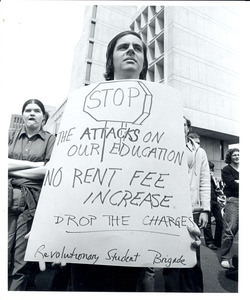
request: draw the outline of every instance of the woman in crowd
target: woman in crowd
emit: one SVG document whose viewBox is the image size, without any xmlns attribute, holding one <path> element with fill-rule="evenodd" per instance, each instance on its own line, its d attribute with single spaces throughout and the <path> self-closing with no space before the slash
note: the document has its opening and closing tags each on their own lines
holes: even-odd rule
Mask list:
<svg viewBox="0 0 250 300">
<path fill-rule="evenodd" d="M 233 148 L 234 149 L 229 149 L 226 155 L 225 161 L 228 165 L 222 169 L 222 178 L 224 185 L 224 192 L 227 198 L 223 218 L 223 231 L 222 235 L 221 256 L 221 266 L 224 268 L 231 268 L 231 264 L 232 254 L 231 252 L 234 238 L 238 231 L 239 225 L 239 149 Z"/>
<path fill-rule="evenodd" d="M 31 270 L 31 263 L 24 261 L 24 257 L 27 244 L 27 240 L 25 238 L 26 234 L 30 231 L 44 177 L 46 170 L 46 164 L 50 158 L 55 139 L 53 135 L 43 130 L 43 127 L 48 119 L 48 115 L 41 101 L 34 99 L 30 99 L 24 103 L 22 110 L 24 125 L 21 129 L 15 131 L 11 130 L 9 134 L 9 147 L 8 151 L 9 163 L 8 172 L 9 178 L 8 211 L 8 260 L 9 290 L 14 291 L 25 291 Z"/>
</svg>

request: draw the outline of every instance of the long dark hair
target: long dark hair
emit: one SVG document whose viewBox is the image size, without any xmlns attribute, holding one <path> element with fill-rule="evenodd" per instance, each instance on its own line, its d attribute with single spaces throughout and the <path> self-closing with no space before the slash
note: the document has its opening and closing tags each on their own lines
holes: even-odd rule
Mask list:
<svg viewBox="0 0 250 300">
<path fill-rule="evenodd" d="M 23 105 L 22 110 L 22 115 L 27 105 L 32 103 L 38 105 L 42 111 L 43 115 L 47 114 L 46 113 L 46 112 L 45 108 L 43 104 L 40 100 L 36 99 L 30 99 L 26 101 Z"/>
<path fill-rule="evenodd" d="M 137 33 L 133 31 L 124 31 L 115 36 L 109 43 L 107 48 L 106 57 L 106 71 L 104 75 L 104 77 L 107 81 L 114 80 L 114 71 L 113 58 L 113 54 L 117 41 L 124 36 L 129 35 L 134 35 L 140 39 L 142 41 L 144 58 L 143 67 L 143 68 L 140 74 L 139 79 L 145 80 L 148 68 L 147 52 L 147 48 L 145 44 L 142 40 L 141 36 Z"/>
<path fill-rule="evenodd" d="M 48 119 L 49 119 L 49 114 L 45 109 L 44 105 L 43 104 L 40 100 L 36 99 L 30 99 L 26 101 L 23 105 L 22 110 L 22 115 L 27 105 L 33 103 L 33 104 L 37 104 L 40 108 L 43 114 L 44 118 L 44 124 L 43 122 L 42 127 L 46 124 Z"/>
</svg>

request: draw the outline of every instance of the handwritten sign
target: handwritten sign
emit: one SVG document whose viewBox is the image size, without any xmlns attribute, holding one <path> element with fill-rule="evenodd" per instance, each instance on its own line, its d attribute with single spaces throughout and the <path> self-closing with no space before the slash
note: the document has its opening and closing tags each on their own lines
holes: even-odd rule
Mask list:
<svg viewBox="0 0 250 300">
<path fill-rule="evenodd" d="M 43 186 L 29 240 L 25 259 L 31 261 L 62 261 L 74 263 L 131 266 L 174 267 L 190 267 L 196 264 L 195 252 L 190 248 L 192 240 L 185 226 L 193 224 L 186 157 L 182 108 L 179 92 L 162 84 L 133 80 L 103 82 L 78 89 L 69 96 Z"/>
</svg>

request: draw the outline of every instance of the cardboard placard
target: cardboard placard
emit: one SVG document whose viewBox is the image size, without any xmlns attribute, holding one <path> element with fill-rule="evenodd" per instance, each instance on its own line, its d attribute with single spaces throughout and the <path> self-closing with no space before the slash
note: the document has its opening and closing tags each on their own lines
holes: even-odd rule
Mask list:
<svg viewBox="0 0 250 300">
<path fill-rule="evenodd" d="M 78 89 L 71 93 L 68 99 L 42 189 L 27 248 L 25 260 L 34 261 L 44 260 L 49 262 L 58 261 L 73 263 L 131 266 L 170 267 L 193 267 L 196 262 L 195 251 L 190 248 L 192 240 L 185 226 L 193 224 L 186 154 L 181 101 L 179 92 L 165 85 L 138 80 L 102 82 Z"/>
</svg>

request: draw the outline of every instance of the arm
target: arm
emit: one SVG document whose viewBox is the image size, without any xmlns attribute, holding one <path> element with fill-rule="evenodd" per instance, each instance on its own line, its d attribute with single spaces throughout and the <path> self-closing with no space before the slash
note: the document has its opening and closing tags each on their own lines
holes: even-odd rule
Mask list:
<svg viewBox="0 0 250 300">
<path fill-rule="evenodd" d="M 34 162 L 23 160 L 10 159 L 9 157 L 8 162 L 8 170 L 9 172 L 13 171 L 22 170 L 44 166 L 44 162 Z"/>
<path fill-rule="evenodd" d="M 211 187 L 210 174 L 208 161 L 207 156 L 204 150 L 203 149 L 200 175 L 199 190 L 199 195 L 202 208 L 203 206 L 204 211 L 210 211 L 210 205 L 211 191 Z"/>
<path fill-rule="evenodd" d="M 222 170 L 222 179 L 225 185 L 224 188 L 224 193 L 228 199 L 229 196 L 230 197 L 239 197 L 239 172 L 238 172 L 229 165 L 226 165 Z"/>
<path fill-rule="evenodd" d="M 208 161 L 207 156 L 204 150 L 202 149 L 203 151 L 202 156 L 202 160 L 200 177 L 200 181 L 199 192 L 201 204 L 205 212 L 201 212 L 199 219 L 199 224 L 200 228 L 203 228 L 207 226 L 208 220 L 208 212 L 210 211 L 211 207 L 211 187 L 210 174 Z"/>
<path fill-rule="evenodd" d="M 191 243 L 191 247 L 194 249 L 198 248 L 201 244 L 201 240 L 200 239 L 201 233 L 197 225 L 194 222 L 193 226 L 187 226 L 187 228 L 191 237 L 193 238 L 193 242 Z"/>
<path fill-rule="evenodd" d="M 14 171 L 9 172 L 9 175 L 16 177 L 20 177 L 25 178 L 38 180 L 39 179 L 43 179 L 45 175 L 47 169 L 46 166 L 42 166 L 40 167 L 27 169 Z"/>
<path fill-rule="evenodd" d="M 46 170 L 45 168 L 45 172 L 43 168 L 50 159 L 51 153 L 54 145 L 55 139 L 54 135 L 50 135 L 46 146 L 45 158 L 44 161 L 36 162 L 34 162 L 26 160 L 8 159 L 8 167 L 9 175 L 11 175 L 19 177 L 23 177 L 31 179 L 43 178 L 45 174 Z M 30 171 L 35 168 L 40 168 L 36 171 Z M 22 173 L 15 171 L 23 171 L 26 170 L 26 172 L 22 172 Z"/>
<path fill-rule="evenodd" d="M 239 180 L 235 179 L 232 173 L 229 168 L 230 167 L 226 167 L 222 169 L 222 179 L 223 181 L 229 189 L 235 190 L 239 189 Z"/>
</svg>

